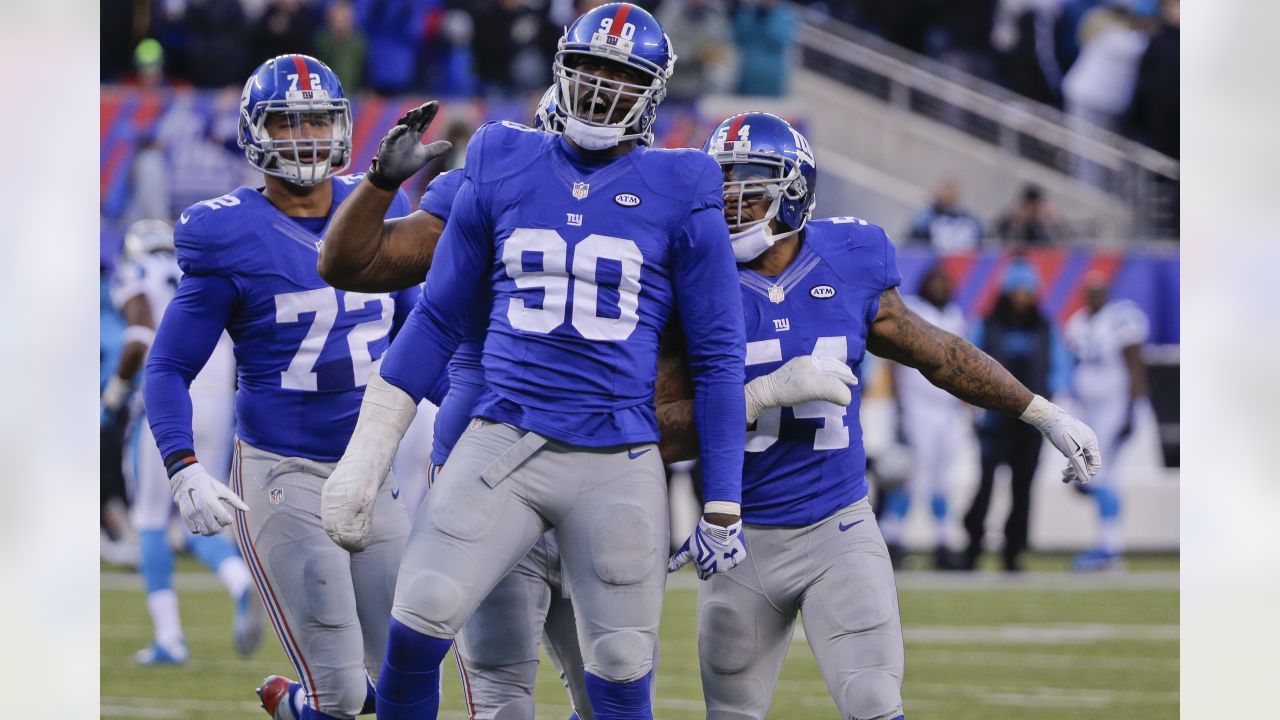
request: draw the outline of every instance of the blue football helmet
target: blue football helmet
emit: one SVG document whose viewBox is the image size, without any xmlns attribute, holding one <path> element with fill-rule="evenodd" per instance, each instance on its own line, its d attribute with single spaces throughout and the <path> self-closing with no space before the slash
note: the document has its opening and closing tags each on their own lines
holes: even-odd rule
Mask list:
<svg viewBox="0 0 1280 720">
<path fill-rule="evenodd" d="M 726 209 L 737 208 L 736 217 L 726 216 L 731 232 L 738 233 L 777 217 L 794 234 L 802 229 L 812 213 L 815 201 L 816 163 L 808 142 L 804 136 L 783 119 L 769 113 L 751 112 L 728 117 L 713 130 L 703 149 L 714 157 L 726 173 L 724 188 Z M 767 195 L 772 202 L 764 217 L 743 221 L 743 210 L 749 200 L 760 195 Z"/>
<path fill-rule="evenodd" d="M 352 122 L 350 104 L 335 73 L 321 61 L 307 55 L 294 54 L 279 56 L 263 63 L 250 76 L 242 91 L 237 141 L 250 163 L 265 173 L 301 186 L 314 186 L 345 170 L 351 164 Z"/>
<path fill-rule="evenodd" d="M 658 106 L 665 97 L 667 82 L 673 71 L 676 55 L 665 32 L 650 12 L 629 3 L 610 3 L 585 12 L 567 28 L 559 42 L 553 68 L 558 93 L 554 101 L 565 122 L 566 133 L 577 142 L 585 136 L 599 140 L 594 146 L 579 142 L 590 149 L 602 149 L 626 140 L 652 141 L 652 126 Z M 575 69 L 588 56 L 624 64 L 641 72 L 649 80 L 642 84 L 608 80 Z"/>
<path fill-rule="evenodd" d="M 539 102 L 535 113 L 534 128 L 555 134 L 563 134 L 563 118 L 556 103 L 557 86 L 553 84 L 545 92 Z"/>
</svg>

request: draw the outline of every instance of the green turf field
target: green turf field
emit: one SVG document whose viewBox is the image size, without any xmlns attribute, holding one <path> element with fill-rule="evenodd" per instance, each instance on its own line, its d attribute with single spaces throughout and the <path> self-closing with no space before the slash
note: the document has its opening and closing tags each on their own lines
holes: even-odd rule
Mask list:
<svg viewBox="0 0 1280 720">
<path fill-rule="evenodd" d="M 1165 557 L 1131 559 L 1128 573 L 1087 578 L 1062 572 L 1067 559 L 1050 556 L 1033 559 L 1030 571 L 1015 579 L 990 571 L 967 576 L 905 571 L 898 579 L 907 655 L 904 693 L 908 717 L 959 720 L 1119 718 L 1178 718 L 1178 627 L 1177 558 Z M 150 629 L 138 578 L 103 569 L 101 637 L 101 711 L 104 718 L 264 718 L 252 689 L 269 673 L 292 674 L 277 641 L 269 633 L 256 657 L 241 660 L 232 649 L 230 635 L 231 601 L 189 562 L 181 563 L 179 585 L 183 619 L 192 660 L 183 668 L 138 668 L 132 653 L 149 642 Z M 665 603 L 656 718 L 684 719 L 703 717 L 694 630 L 695 578 L 684 572 L 674 578 Z M 770 717 L 791 720 L 839 717 L 799 630 L 782 675 Z M 539 720 L 565 720 L 569 714 L 566 696 L 546 661 L 538 684 Z M 448 659 L 442 718 L 465 718 L 457 677 Z"/>
</svg>

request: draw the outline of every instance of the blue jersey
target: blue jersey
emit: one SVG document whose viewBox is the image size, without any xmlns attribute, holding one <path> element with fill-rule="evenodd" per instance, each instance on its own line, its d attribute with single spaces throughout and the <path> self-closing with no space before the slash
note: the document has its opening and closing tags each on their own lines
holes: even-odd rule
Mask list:
<svg viewBox="0 0 1280 720">
<path fill-rule="evenodd" d="M 486 321 L 483 361 L 485 385 L 473 413 L 577 445 L 599 447 L 655 442 L 659 437 L 653 402 L 659 336 L 675 309 L 679 311 L 695 381 L 695 403 L 709 500 L 738 501 L 741 479 L 743 346 L 741 300 L 722 210 L 721 172 L 712 157 L 697 151 L 636 148 L 617 158 L 594 160 L 573 149 L 562 137 L 507 123 L 485 124 L 469 142 L 463 177 L 420 301 L 381 369 L 384 377 L 416 398 L 429 397 L 432 374 L 440 372 L 479 312 Z"/>
<path fill-rule="evenodd" d="M 146 397 L 148 418 L 163 456 L 192 447 L 189 400 L 185 386 L 205 362 L 224 327 L 232 338 L 237 367 L 236 415 L 238 434 L 249 445 L 282 455 L 325 461 L 339 460 L 353 430 L 369 373 L 377 371 L 392 336 L 416 300 L 418 289 L 395 293 L 360 293 L 335 290 L 319 276 L 316 266 L 321 237 L 333 212 L 360 181 L 360 174 L 333 178 L 333 203 L 327 218 L 291 218 L 284 215 L 260 191 L 246 187 L 188 208 L 175 228 L 176 257 L 184 275 L 162 321 L 147 366 Z M 389 208 L 388 218 L 409 213 L 409 201 L 401 192 Z"/>
<path fill-rule="evenodd" d="M 810 221 L 805 226 L 803 243 L 796 259 L 777 277 L 766 277 L 747 269 L 740 270 L 747 334 L 746 373 L 749 380 L 773 371 L 792 358 L 805 355 L 828 356 L 847 362 L 859 377 L 869 327 L 878 311 L 880 294 L 901 283 L 893 246 L 880 227 L 848 217 Z M 748 432 L 743 484 L 743 520 L 749 523 L 778 526 L 808 526 L 867 495 L 866 460 L 859 420 L 860 386 L 854 386 L 849 408 L 826 402 L 808 402 L 795 407 L 767 409 Z"/>
<path fill-rule="evenodd" d="M 465 429 L 484 384 L 482 353 L 485 331 L 484 325 L 473 323 L 473 328 L 465 336 L 448 363 L 449 391 L 440 405 L 435 419 L 431 462 L 436 465 L 444 465 L 453 447 Z M 436 216 L 447 223 L 454 200 L 462 183 L 463 173 L 459 168 L 442 173 L 432 180 L 421 199 L 419 209 Z"/>
</svg>

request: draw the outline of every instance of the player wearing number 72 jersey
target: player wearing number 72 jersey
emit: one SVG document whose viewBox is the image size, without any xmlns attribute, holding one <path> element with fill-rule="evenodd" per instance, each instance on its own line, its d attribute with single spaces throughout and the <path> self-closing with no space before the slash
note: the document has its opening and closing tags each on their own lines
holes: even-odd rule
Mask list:
<svg viewBox="0 0 1280 720">
<path fill-rule="evenodd" d="M 300 679 L 300 686 L 263 691 L 264 706 L 279 720 L 353 717 L 372 705 L 367 677 L 377 675 L 384 648 L 395 577 L 410 524 L 402 505 L 393 498 L 394 483 L 387 483 L 372 506 L 380 522 L 365 551 L 350 554 L 330 542 L 319 522 L 321 486 L 346 446 L 355 425 L 365 385 L 415 301 L 416 290 L 390 294 L 345 292 L 328 286 L 317 273 L 318 244 L 333 213 L 360 181 L 360 176 L 331 177 L 349 164 L 352 116 L 338 79 L 326 65 L 304 55 L 285 55 L 266 62 L 251 76 L 242 95 L 240 140 L 250 161 L 266 173 L 265 189 L 243 188 L 188 208 L 174 231 L 178 263 L 185 273 L 161 324 L 147 367 L 146 398 L 148 416 L 182 514 L 192 530 L 213 535 L 232 522 L 226 505 L 237 507 L 234 531 L 282 644 Z M 232 339 L 238 374 L 236 405 L 237 436 L 230 492 L 204 470 L 191 450 L 191 407 L 187 385 L 205 363 L 224 328 Z M 401 193 L 391 203 L 388 216 L 409 214 L 409 200 Z"/>
<path fill-rule="evenodd" d="M 708 719 L 741 720 L 766 717 L 798 613 L 804 616 L 805 634 L 842 717 L 857 720 L 901 720 L 904 655 L 893 574 L 886 548 L 867 500 L 866 463 L 858 417 L 861 390 L 855 387 L 849 408 L 821 401 L 764 410 L 748 435 L 744 467 L 742 515 L 753 550 L 733 576 L 713 576 L 699 592 L 698 644 Z M 705 148 L 724 168 L 725 216 L 730 226 L 746 316 L 748 399 L 777 367 L 798 355 L 828 356 L 858 369 L 867 350 L 918 369 L 933 383 L 970 403 L 1016 415 L 1039 428 L 1071 461 L 1067 477 L 1087 482 L 1102 464 L 1093 431 L 1046 400 L 1032 394 L 999 365 L 964 340 L 926 323 L 905 307 L 895 287 L 900 283 L 893 246 L 881 228 L 851 217 L 807 221 L 814 203 L 815 161 L 806 139 L 782 119 L 765 113 L 747 113 L 726 119 L 713 132 Z M 687 403 L 663 403 L 664 433 L 672 435 L 682 408 L 687 426 L 693 417 Z"/>
</svg>

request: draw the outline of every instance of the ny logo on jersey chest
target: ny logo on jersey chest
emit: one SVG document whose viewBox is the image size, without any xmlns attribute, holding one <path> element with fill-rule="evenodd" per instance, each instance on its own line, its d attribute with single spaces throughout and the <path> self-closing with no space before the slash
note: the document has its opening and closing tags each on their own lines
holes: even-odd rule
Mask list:
<svg viewBox="0 0 1280 720">
<path fill-rule="evenodd" d="M 583 223 L 583 214 L 569 212 L 571 213 L 567 213 L 567 224 L 570 226 L 580 227 Z"/>
<path fill-rule="evenodd" d="M 784 332 L 790 330 L 790 325 L 789 318 L 778 318 L 772 320 L 776 332 Z"/>
<path fill-rule="evenodd" d="M 576 199 L 581 200 L 587 198 L 589 191 L 589 183 L 581 182 L 575 182 L 572 187 L 572 196 Z"/>
</svg>

